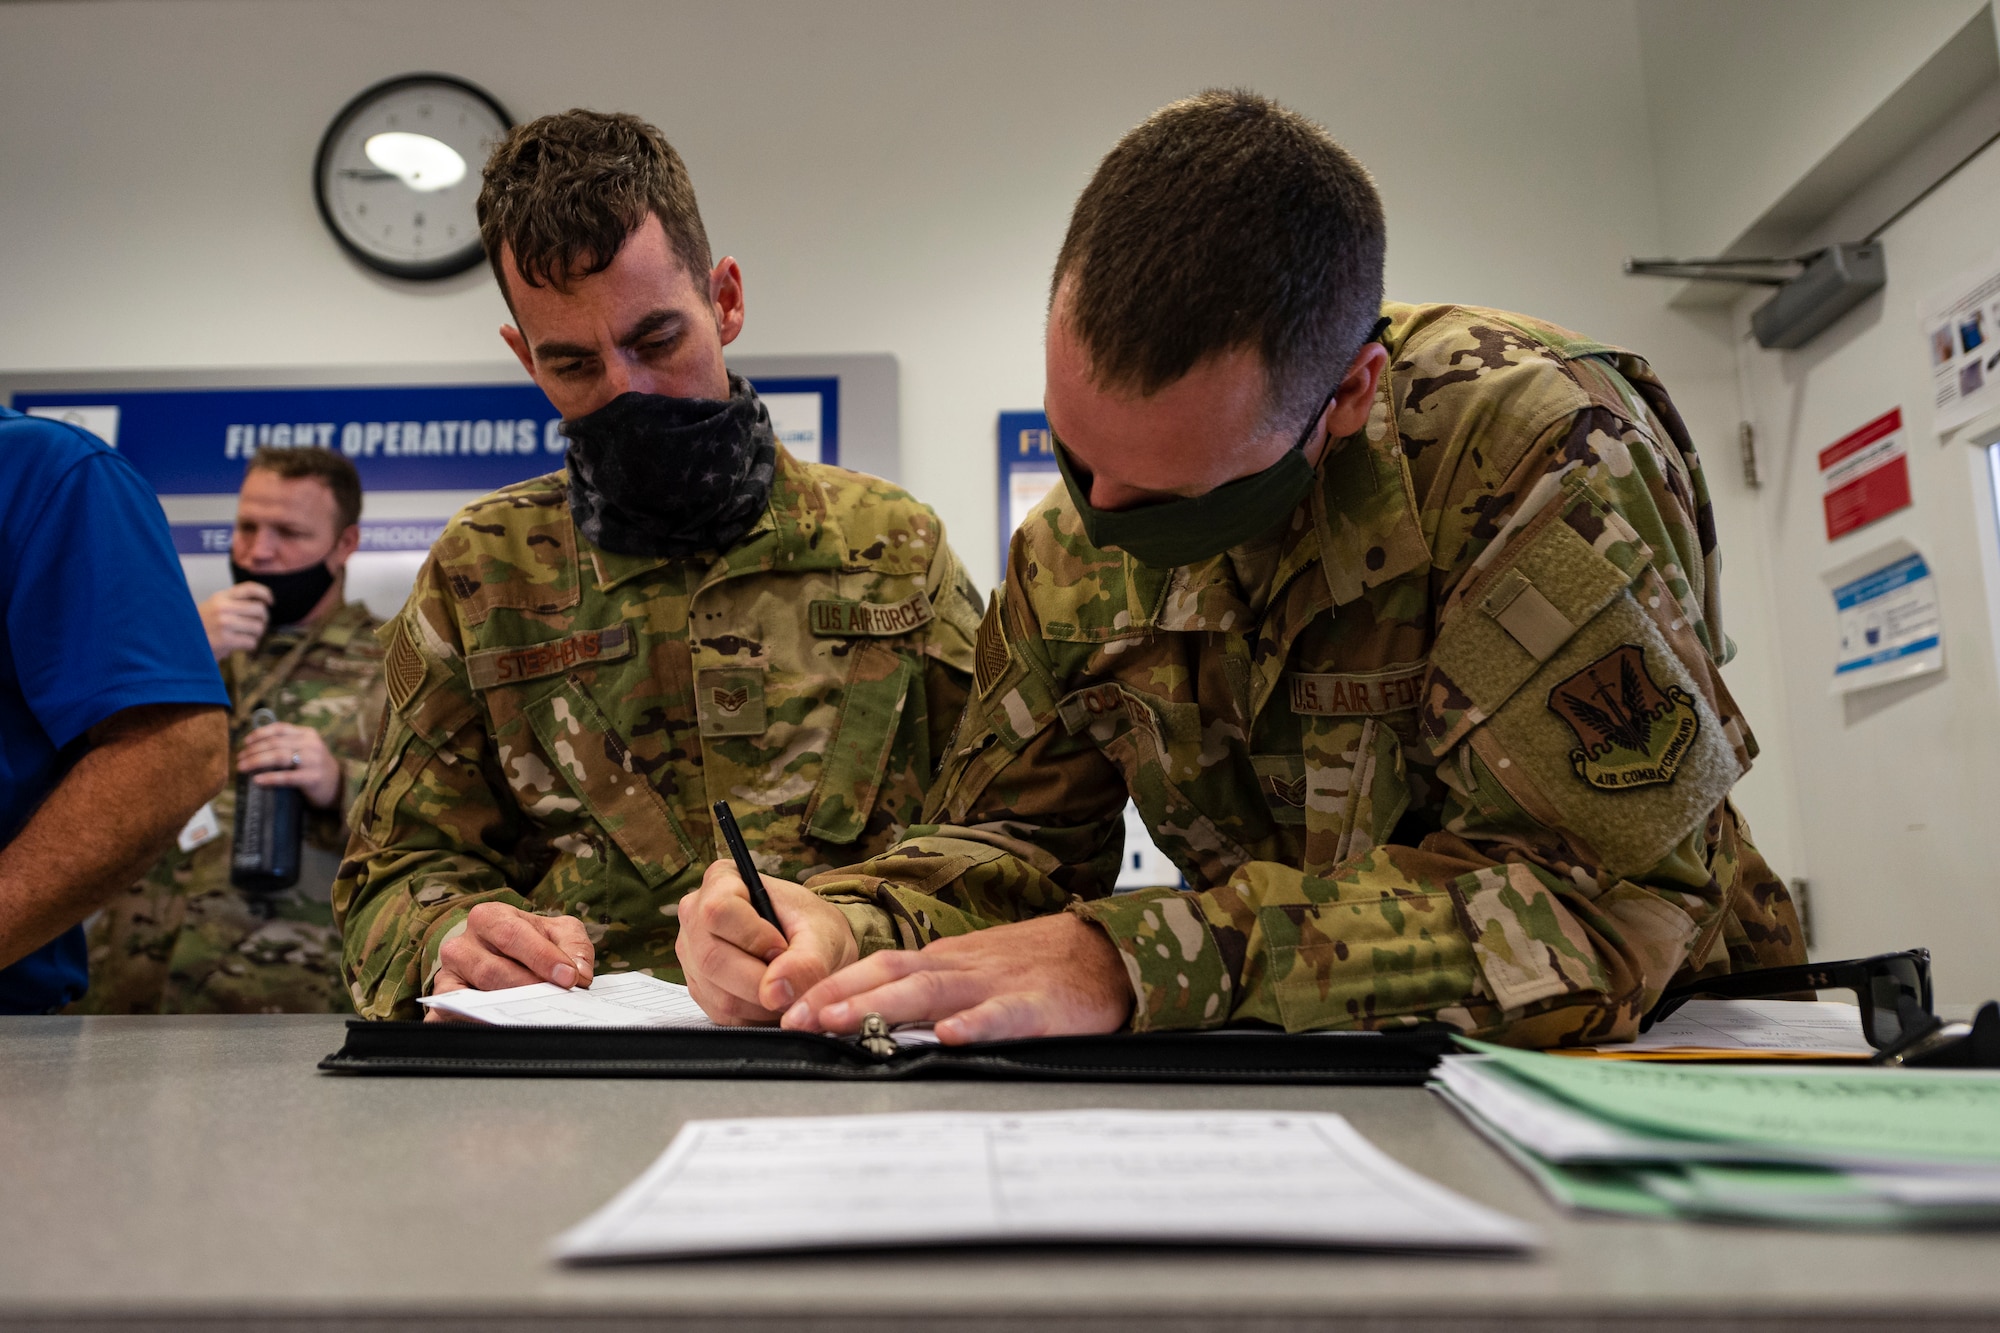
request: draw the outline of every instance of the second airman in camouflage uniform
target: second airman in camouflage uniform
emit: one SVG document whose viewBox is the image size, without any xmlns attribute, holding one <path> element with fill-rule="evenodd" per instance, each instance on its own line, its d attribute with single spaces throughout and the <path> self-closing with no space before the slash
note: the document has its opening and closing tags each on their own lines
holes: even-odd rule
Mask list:
<svg viewBox="0 0 2000 1333">
<path fill-rule="evenodd" d="M 343 816 L 348 801 L 361 787 L 383 702 L 378 622 L 360 602 L 344 602 L 341 581 L 327 564 L 343 567 L 359 536 L 343 506 L 359 517 L 360 485 L 351 465 L 339 455 L 303 447 L 259 453 L 246 475 L 232 550 L 254 578 L 262 568 L 287 570 L 299 561 L 286 544 L 311 544 L 302 597 L 323 599 L 302 621 L 264 629 L 275 614 L 297 614 L 271 600 L 270 590 L 247 580 L 213 596 L 200 607 L 232 703 L 231 750 L 239 765 L 261 766 L 260 753 L 282 766 L 283 782 L 317 781 L 323 805 L 308 790 L 303 805 L 301 872 L 296 885 L 269 893 L 245 893 L 229 880 L 237 794 L 233 781 L 200 812 L 148 874 L 89 923 L 90 986 L 78 1013 L 346 1012 L 351 1009 L 340 973 L 340 945 L 329 894 L 349 833 Z M 275 715 L 276 724 L 259 728 L 252 719 L 263 708 Z M 298 583 L 300 575 L 286 572 L 277 582 Z"/>
<path fill-rule="evenodd" d="M 1049 331 L 1049 416 L 1066 479 L 1015 534 L 1005 588 L 979 629 L 976 688 L 920 827 L 889 853 L 809 881 L 839 921 L 779 885 L 772 897 L 808 924 L 759 970 L 757 939 L 721 882 L 687 905 L 683 955 L 730 963 L 692 980 L 717 1018 L 849 1031 L 871 1010 L 891 1022 L 932 1022 L 946 1042 L 1130 1027 L 1377 1028 L 1437 1019 L 1496 1040 L 1539 1046 L 1624 1040 L 1670 982 L 1804 957 L 1793 907 L 1727 798 L 1756 751 L 1718 670 L 1733 650 L 1720 625 L 1715 532 L 1699 460 L 1670 398 L 1643 359 L 1530 318 L 1463 306 L 1382 305 L 1383 216 L 1366 174 L 1316 126 L 1252 94 L 1214 92 L 1164 109 L 1111 152 L 1078 202 L 1057 268 Z M 1113 894 L 1126 796 L 1192 887 Z"/>
<path fill-rule="evenodd" d="M 721 348 L 742 324 L 741 279 L 733 259 L 710 264 L 683 166 L 656 131 L 628 117 L 572 112 L 519 128 L 489 163 L 481 208 L 496 266 L 520 324 L 508 339 L 570 424 L 569 468 L 478 500 L 451 520 L 386 637 L 390 718 L 352 816 L 356 832 L 336 892 L 354 1004 L 365 1017 L 414 1017 L 417 998 L 438 988 L 588 980 L 594 970 L 641 969 L 676 980 L 677 905 L 715 858 L 725 857 L 710 803 L 729 800 L 760 868 L 793 879 L 887 849 L 914 820 L 968 691 L 980 601 L 930 509 L 881 479 L 794 458 L 774 443 L 768 419 L 746 382 L 723 373 Z M 597 235 L 543 238 L 554 200 L 601 217 Z M 682 489 L 715 491 L 688 505 Z"/>
<path fill-rule="evenodd" d="M 1263 545 L 1168 571 L 1089 544 L 1066 488 L 1058 487 L 1016 537 L 1001 603 L 981 628 L 977 693 L 921 828 L 892 852 L 813 885 L 849 910 L 862 947 L 914 947 L 979 925 L 1067 907 L 1110 932 L 1132 978 L 1135 1028 L 1204 1027 L 1247 1018 L 1289 1028 L 1381 1026 L 1440 1016 L 1471 1032 L 1537 1045 L 1622 1039 L 1674 978 L 1804 960 L 1791 904 L 1725 797 L 1756 751 L 1716 666 L 1728 652 L 1715 589 L 1715 548 L 1699 461 L 1665 392 L 1643 360 L 1517 315 L 1462 307 L 1387 306 L 1390 366 L 1364 435 L 1335 444 L 1296 520 Z M 1147 890 L 1113 897 L 1123 796 L 1129 791 L 1158 844 L 1200 891 Z"/>
</svg>

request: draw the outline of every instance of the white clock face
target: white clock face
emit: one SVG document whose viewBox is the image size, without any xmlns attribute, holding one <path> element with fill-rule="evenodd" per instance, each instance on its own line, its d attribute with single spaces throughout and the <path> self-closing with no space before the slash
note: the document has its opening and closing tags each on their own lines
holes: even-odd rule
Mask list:
<svg viewBox="0 0 2000 1333">
<path fill-rule="evenodd" d="M 487 154 L 509 129 L 509 119 L 492 99 L 469 85 L 436 76 L 411 76 L 369 90 L 343 110 L 322 141 L 315 183 L 324 219 L 347 248 L 372 267 L 398 276 L 419 278 L 447 276 L 477 264 L 483 256 L 474 207 Z"/>
</svg>

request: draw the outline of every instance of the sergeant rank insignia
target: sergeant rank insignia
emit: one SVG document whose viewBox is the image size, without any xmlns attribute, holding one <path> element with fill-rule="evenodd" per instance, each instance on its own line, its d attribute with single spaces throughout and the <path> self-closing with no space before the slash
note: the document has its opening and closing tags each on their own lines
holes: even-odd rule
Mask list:
<svg viewBox="0 0 2000 1333">
<path fill-rule="evenodd" d="M 1587 783 L 1609 792 L 1671 782 L 1698 732 L 1699 720 L 1693 696 L 1677 685 L 1659 686 L 1651 676 L 1641 647 L 1627 643 L 1553 687 L 1548 698 L 1548 707 L 1571 726 L 1581 745 L 1568 753 L 1572 769 Z"/>
<path fill-rule="evenodd" d="M 763 673 L 760 669 L 711 669 L 700 671 L 697 686 L 697 715 L 701 735 L 711 738 L 760 735 L 768 728 Z"/>
</svg>

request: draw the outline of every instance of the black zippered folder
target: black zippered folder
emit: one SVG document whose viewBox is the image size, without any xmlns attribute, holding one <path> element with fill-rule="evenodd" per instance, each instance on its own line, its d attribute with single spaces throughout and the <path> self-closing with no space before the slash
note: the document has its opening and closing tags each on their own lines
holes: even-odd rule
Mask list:
<svg viewBox="0 0 2000 1333">
<path fill-rule="evenodd" d="M 1119 1034 L 1026 1039 L 959 1046 L 911 1045 L 880 1058 L 848 1038 L 778 1031 L 650 1028 L 526 1028 L 467 1024 L 349 1020 L 344 1046 L 318 1063 L 321 1071 L 362 1075 L 884 1080 L 905 1078 L 1099 1082 L 1422 1085 L 1440 1056 L 1453 1050 L 1453 1029 L 1439 1023 L 1388 1031 L 1293 1034 L 1264 1030 Z"/>
</svg>

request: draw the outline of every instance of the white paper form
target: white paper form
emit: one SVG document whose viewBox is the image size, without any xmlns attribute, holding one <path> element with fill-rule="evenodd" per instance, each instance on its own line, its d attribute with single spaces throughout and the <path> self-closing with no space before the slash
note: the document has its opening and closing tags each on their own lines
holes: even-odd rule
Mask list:
<svg viewBox="0 0 2000 1333">
<path fill-rule="evenodd" d="M 563 989 L 544 982 L 492 991 L 464 989 L 419 999 L 424 1006 L 483 1023 L 506 1026 L 717 1028 L 691 997 L 686 987 L 637 972 L 599 974 L 588 988 Z"/>
<path fill-rule="evenodd" d="M 1875 1053 L 1863 1034 L 1858 1007 L 1849 1004 L 1766 999 L 1692 1000 L 1629 1044 L 1602 1048 L 1606 1055 L 1661 1053 L 1679 1050 L 1757 1053 L 1822 1057 L 1835 1056 L 1870 1057 Z"/>
<path fill-rule="evenodd" d="M 420 1004 L 465 1019 L 498 1026 L 549 1027 L 642 1027 L 743 1032 L 777 1032 L 776 1027 L 741 1027 L 725 1029 L 708 1018 L 684 986 L 635 971 L 598 975 L 589 987 L 564 990 L 546 982 L 492 991 L 460 990 L 418 999 Z M 890 1034 L 898 1046 L 933 1045 L 939 1041 L 930 1027 L 899 1028 Z"/>
<path fill-rule="evenodd" d="M 1538 1243 L 1534 1229 L 1446 1190 L 1385 1157 L 1338 1115 L 1253 1112 L 1154 1112 L 1096 1110 L 1023 1114 L 923 1113 L 688 1122 L 648 1172 L 605 1207 L 555 1241 L 555 1253 L 572 1262 L 788 1250 L 1071 1241 L 1266 1244 L 1388 1248 L 1523 1249 Z"/>
</svg>

